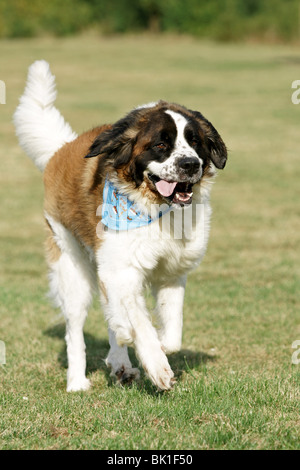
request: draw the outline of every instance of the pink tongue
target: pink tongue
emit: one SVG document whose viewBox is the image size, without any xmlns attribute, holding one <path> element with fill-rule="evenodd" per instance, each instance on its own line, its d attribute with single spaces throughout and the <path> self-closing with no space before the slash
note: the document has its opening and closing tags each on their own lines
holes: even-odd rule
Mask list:
<svg viewBox="0 0 300 470">
<path fill-rule="evenodd" d="M 172 182 L 172 183 L 162 180 L 161 180 L 156 183 L 155 184 L 157 189 L 162 196 L 169 197 L 173 192 L 177 184 L 176 182 Z"/>
</svg>

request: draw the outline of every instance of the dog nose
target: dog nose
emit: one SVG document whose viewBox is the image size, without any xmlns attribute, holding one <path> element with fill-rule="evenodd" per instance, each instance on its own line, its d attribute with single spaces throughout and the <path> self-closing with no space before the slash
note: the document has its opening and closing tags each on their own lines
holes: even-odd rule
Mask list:
<svg viewBox="0 0 300 470">
<path fill-rule="evenodd" d="M 178 163 L 179 167 L 186 171 L 189 175 L 191 175 L 195 173 L 199 170 L 200 166 L 200 160 L 194 157 L 185 157 L 181 159 L 180 159 Z"/>
</svg>

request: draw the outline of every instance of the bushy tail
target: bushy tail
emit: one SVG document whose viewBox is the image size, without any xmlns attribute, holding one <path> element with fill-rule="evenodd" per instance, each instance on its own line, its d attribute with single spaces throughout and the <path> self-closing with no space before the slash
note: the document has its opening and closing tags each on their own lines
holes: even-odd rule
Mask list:
<svg viewBox="0 0 300 470">
<path fill-rule="evenodd" d="M 42 59 L 33 63 L 29 68 L 26 87 L 15 112 L 13 118 L 20 145 L 41 171 L 43 171 L 51 157 L 64 143 L 69 142 L 75 139 L 78 135 L 71 128 L 54 105 L 56 97 L 55 77 L 51 72 L 48 63 Z"/>
</svg>

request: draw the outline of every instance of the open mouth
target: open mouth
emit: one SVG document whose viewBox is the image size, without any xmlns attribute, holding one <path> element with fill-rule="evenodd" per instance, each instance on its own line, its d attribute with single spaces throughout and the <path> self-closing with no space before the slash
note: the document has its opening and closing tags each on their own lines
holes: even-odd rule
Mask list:
<svg viewBox="0 0 300 470">
<path fill-rule="evenodd" d="M 189 205 L 192 201 L 193 192 L 192 189 L 193 184 L 186 182 L 171 182 L 161 179 L 155 175 L 151 174 L 153 175 L 148 175 L 149 178 L 155 186 L 158 193 L 170 202 L 175 204 L 184 205 Z"/>
</svg>

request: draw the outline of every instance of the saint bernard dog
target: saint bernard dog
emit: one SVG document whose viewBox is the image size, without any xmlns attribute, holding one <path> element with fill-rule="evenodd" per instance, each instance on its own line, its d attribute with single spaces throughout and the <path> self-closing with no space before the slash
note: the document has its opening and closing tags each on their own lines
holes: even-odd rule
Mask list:
<svg viewBox="0 0 300 470">
<path fill-rule="evenodd" d="M 108 327 L 110 349 L 105 362 L 119 383 L 125 384 L 139 378 L 139 369 L 133 368 L 128 355 L 127 346 L 133 346 L 139 362 L 152 383 L 160 390 L 169 390 L 175 382 L 174 375 L 166 356 L 181 348 L 184 294 L 187 274 L 198 265 L 204 255 L 208 239 L 211 210 L 209 200 L 212 183 L 217 169 L 224 169 L 227 157 L 226 146 L 213 125 L 200 113 L 176 104 L 160 101 L 137 107 L 126 116 L 115 123 L 102 125 L 77 136 L 54 105 L 56 97 L 55 80 L 46 61 L 40 60 L 30 65 L 26 88 L 14 115 L 14 122 L 20 145 L 43 173 L 45 192 L 44 212 L 48 234 L 46 248 L 49 271 L 50 291 L 56 306 L 61 308 L 66 321 L 66 338 L 68 362 L 67 391 L 87 390 L 91 383 L 86 377 L 86 360 L 83 327 L 94 292 L 99 293 Z M 157 305 L 152 317 L 145 306 L 144 290 L 148 285 L 151 289 Z M 188 212 L 193 215 L 188 218 L 189 230 L 178 233 Z"/>
</svg>

